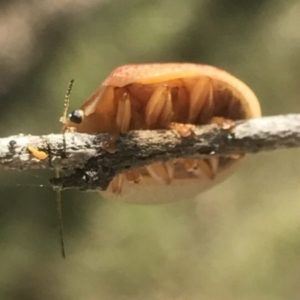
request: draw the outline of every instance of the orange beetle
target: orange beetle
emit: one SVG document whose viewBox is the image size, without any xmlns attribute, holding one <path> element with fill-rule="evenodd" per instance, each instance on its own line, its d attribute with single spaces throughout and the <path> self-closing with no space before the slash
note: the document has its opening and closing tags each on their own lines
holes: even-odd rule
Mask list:
<svg viewBox="0 0 300 300">
<path fill-rule="evenodd" d="M 219 117 L 229 120 L 235 120 L 259 117 L 261 113 L 260 105 L 255 95 L 250 88 L 238 79 L 226 72 L 211 66 L 185 63 L 166 63 L 160 64 L 126 65 L 115 69 L 95 92 L 81 107 L 70 114 L 63 130 L 73 127 L 77 132 L 90 133 L 102 133 L 106 132 L 116 134 L 132 130 L 157 129 L 176 128 L 176 124 L 187 124 L 177 128 L 191 128 L 190 124 L 206 124 L 211 122 L 214 117 Z M 180 159 L 173 161 L 157 163 L 116 176 L 112 181 L 108 190 L 104 192 L 107 196 L 124 202 L 147 203 L 159 203 L 188 198 L 197 194 L 228 176 L 232 167 L 240 159 L 226 157 L 201 160 L 197 159 Z"/>
</svg>

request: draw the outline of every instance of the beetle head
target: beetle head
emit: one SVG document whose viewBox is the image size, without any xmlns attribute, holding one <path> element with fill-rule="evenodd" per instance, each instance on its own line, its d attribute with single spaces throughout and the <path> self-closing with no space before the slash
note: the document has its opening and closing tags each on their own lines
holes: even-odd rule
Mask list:
<svg viewBox="0 0 300 300">
<path fill-rule="evenodd" d="M 83 110 L 77 109 L 79 110 L 76 110 L 70 113 L 68 116 L 69 121 L 73 123 L 78 124 L 82 123 L 82 122 L 84 118 L 84 114 Z"/>
</svg>

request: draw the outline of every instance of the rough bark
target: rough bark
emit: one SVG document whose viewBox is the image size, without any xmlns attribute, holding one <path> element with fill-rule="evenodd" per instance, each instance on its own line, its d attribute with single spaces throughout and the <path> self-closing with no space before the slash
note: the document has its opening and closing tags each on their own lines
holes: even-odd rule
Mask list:
<svg viewBox="0 0 300 300">
<path fill-rule="evenodd" d="M 183 138 L 174 130 L 140 131 L 134 131 L 121 135 L 113 142 L 115 151 L 107 151 L 107 141 L 111 141 L 111 135 L 105 134 L 92 135 L 75 133 L 59 134 L 52 134 L 40 136 L 21 135 L 0 138 L 0 169 L 4 170 L 9 169 L 39 169 L 43 168 L 58 169 L 64 171 L 64 176 L 49 180 L 54 187 L 63 189 L 74 188 L 85 190 L 92 189 L 106 189 L 111 179 L 120 172 L 155 162 L 178 158 L 205 158 L 215 155 L 219 156 L 231 154 L 252 153 L 287 148 L 300 147 L 300 115 L 294 114 L 241 121 L 236 122 L 233 127 L 225 129 L 215 124 L 202 126 L 197 126 L 191 136 Z M 48 154 L 48 158 L 40 160 L 32 155 L 28 150 L 29 145 Z"/>
</svg>

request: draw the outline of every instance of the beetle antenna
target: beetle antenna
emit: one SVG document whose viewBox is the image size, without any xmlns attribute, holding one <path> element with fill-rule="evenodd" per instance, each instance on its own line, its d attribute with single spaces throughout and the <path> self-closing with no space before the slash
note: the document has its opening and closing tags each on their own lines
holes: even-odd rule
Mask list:
<svg viewBox="0 0 300 300">
<path fill-rule="evenodd" d="M 60 122 L 64 124 L 68 123 L 67 122 L 67 115 L 69 107 L 70 102 L 70 98 L 73 86 L 74 80 L 75 79 L 72 79 L 69 84 L 68 87 L 65 97 L 64 106 L 64 110 L 63 115 L 60 119 Z"/>
<path fill-rule="evenodd" d="M 65 259 L 66 257 L 64 241 L 63 219 L 62 216 L 62 205 L 61 188 L 57 187 L 55 188 L 57 196 L 56 198 L 57 206 L 57 214 L 59 223 L 60 237 L 61 253 L 63 258 Z M 64 126 L 67 122 L 68 118 L 67 116 L 70 102 L 70 98 L 74 81 L 74 79 L 72 79 L 69 84 L 68 87 L 65 97 L 64 105 L 64 109 L 62 117 L 60 118 L 60 122 L 64 124 Z M 63 138 L 64 156 L 66 152 L 66 151 L 65 130 L 63 130 Z M 55 168 L 55 177 L 59 179 L 59 168 Z"/>
<path fill-rule="evenodd" d="M 59 223 L 60 239 L 61 253 L 63 258 L 65 259 L 66 257 L 64 239 L 63 221 L 62 214 L 62 203 L 61 190 L 58 186 L 56 189 L 57 198 L 56 196 L 57 212 L 57 214 Z M 56 178 L 59 178 L 59 169 L 57 168 L 56 167 L 55 172 Z"/>
</svg>

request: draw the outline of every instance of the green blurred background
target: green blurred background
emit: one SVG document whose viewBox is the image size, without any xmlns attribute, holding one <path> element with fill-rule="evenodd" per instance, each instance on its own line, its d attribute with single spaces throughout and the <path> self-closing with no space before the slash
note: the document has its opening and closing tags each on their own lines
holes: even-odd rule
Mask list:
<svg viewBox="0 0 300 300">
<path fill-rule="evenodd" d="M 271 153 L 264 153 L 249 157 L 237 173 L 224 183 L 193 200 L 158 206 L 139 206 L 105 201 L 96 193 L 69 191 L 63 193 L 63 209 L 67 258 L 64 262 L 60 255 L 55 198 L 55 194 L 46 182 L 54 174 L 47 172 L 0 172 L 0 299 L 52 299 L 116 300 L 139 299 L 206 299 L 212 300 L 247 299 L 300 299 L 300 173 L 299 150 L 282 150 Z M 0 118 L 1 137 L 20 133 L 43 134 L 61 131 L 58 120 L 62 112 L 64 95 L 70 78 L 75 78 L 71 108 L 76 108 L 90 95 L 113 68 L 128 63 L 183 61 L 211 64 L 227 70 L 246 82 L 258 94 L 265 115 L 299 113 L 300 87 L 300 0 L 280 1 L 272 0 L 227 0 L 148 0 L 30 0 L 1 0 L 0 5 Z M 39 189 L 38 184 L 47 185 Z"/>
</svg>

